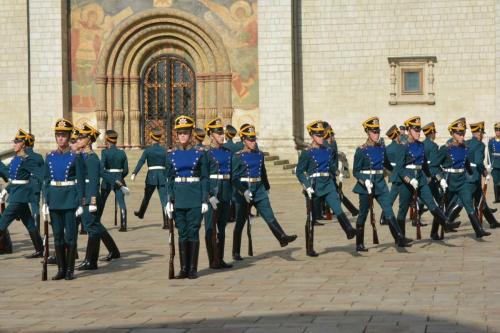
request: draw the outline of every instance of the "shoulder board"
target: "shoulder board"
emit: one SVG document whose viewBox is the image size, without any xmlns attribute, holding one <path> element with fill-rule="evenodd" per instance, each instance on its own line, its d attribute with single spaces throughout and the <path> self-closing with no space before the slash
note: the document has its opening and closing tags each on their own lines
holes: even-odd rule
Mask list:
<svg viewBox="0 0 500 333">
<path fill-rule="evenodd" d="M 365 143 L 361 145 L 357 148 L 360 149 L 365 149 L 367 146 L 367 144 Z"/>
</svg>

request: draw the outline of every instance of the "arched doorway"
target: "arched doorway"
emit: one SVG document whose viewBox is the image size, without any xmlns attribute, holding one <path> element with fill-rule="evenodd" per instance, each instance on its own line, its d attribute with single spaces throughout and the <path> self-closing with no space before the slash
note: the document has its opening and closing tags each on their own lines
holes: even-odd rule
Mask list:
<svg viewBox="0 0 500 333">
<path fill-rule="evenodd" d="M 153 59 L 145 68 L 141 77 L 142 99 L 141 103 L 142 123 L 142 133 L 143 145 L 147 145 L 151 143 L 149 135 L 150 130 L 155 129 L 159 129 L 163 132 L 162 143 L 171 148 L 173 141 L 173 128 L 175 118 L 180 115 L 187 115 L 196 120 L 196 86 L 195 73 L 189 64 L 184 60 L 174 55 L 163 55 Z"/>
</svg>

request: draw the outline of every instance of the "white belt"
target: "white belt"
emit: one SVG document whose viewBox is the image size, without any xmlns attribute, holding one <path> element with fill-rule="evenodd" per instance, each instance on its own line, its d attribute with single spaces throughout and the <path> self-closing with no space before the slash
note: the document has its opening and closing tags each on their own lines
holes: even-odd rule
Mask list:
<svg viewBox="0 0 500 333">
<path fill-rule="evenodd" d="M 470 163 L 470 166 L 473 167 L 477 167 L 477 164 L 473 163 Z"/>
<path fill-rule="evenodd" d="M 240 178 L 240 181 L 244 182 L 253 183 L 259 182 L 261 181 L 261 177 L 257 177 L 253 178 L 243 177 L 244 178 Z"/>
<path fill-rule="evenodd" d="M 383 170 L 361 170 L 360 173 L 363 174 L 370 175 L 383 174 Z"/>
<path fill-rule="evenodd" d="M 200 181 L 200 177 L 175 177 L 174 181 L 179 183 L 180 182 L 185 182 L 189 183 L 196 182 Z"/>
<path fill-rule="evenodd" d="M 165 167 L 163 166 L 152 166 L 148 167 L 148 170 L 165 170 Z"/>
<path fill-rule="evenodd" d="M 443 168 L 443 171 L 449 173 L 462 173 L 466 170 L 463 168 L 458 169 L 452 168 Z"/>
<path fill-rule="evenodd" d="M 107 172 L 114 173 L 122 173 L 123 171 L 123 169 L 106 169 Z"/>
<path fill-rule="evenodd" d="M 396 163 L 392 162 L 389 164 L 392 166 L 396 166 Z"/>
<path fill-rule="evenodd" d="M 209 176 L 211 180 L 212 179 L 227 180 L 229 180 L 231 176 L 230 174 L 212 174 Z"/>
<path fill-rule="evenodd" d="M 60 187 L 67 186 L 71 186 L 76 184 L 76 181 L 51 181 L 50 184 L 52 186 Z"/>
<path fill-rule="evenodd" d="M 311 178 L 324 177 L 328 177 L 331 175 L 327 172 L 316 172 L 318 173 L 314 173 L 310 175 Z"/>
<path fill-rule="evenodd" d="M 408 164 L 410 165 L 406 165 L 405 167 L 406 169 L 410 169 L 421 170 L 422 169 L 422 165 Z"/>
<path fill-rule="evenodd" d="M 496 156 L 500 156 L 500 153 L 494 153 L 491 155 Z"/>
<path fill-rule="evenodd" d="M 29 180 L 9 180 L 10 184 L 17 185 L 24 185 L 29 184 Z"/>
</svg>

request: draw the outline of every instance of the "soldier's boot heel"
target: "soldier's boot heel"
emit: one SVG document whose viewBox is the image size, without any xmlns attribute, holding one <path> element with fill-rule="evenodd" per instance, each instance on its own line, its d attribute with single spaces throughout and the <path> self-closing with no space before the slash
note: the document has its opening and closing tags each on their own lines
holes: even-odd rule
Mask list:
<svg viewBox="0 0 500 333">
<path fill-rule="evenodd" d="M 29 231 L 29 234 L 32 242 L 35 249 L 35 252 L 30 255 L 25 256 L 26 259 L 30 259 L 39 258 L 43 257 L 43 242 L 39 233 L 36 229 Z"/>
<path fill-rule="evenodd" d="M 127 212 L 125 209 L 121 209 L 120 212 L 120 227 L 119 232 L 127 232 Z"/>
<path fill-rule="evenodd" d="M 232 252 L 232 256 L 234 260 L 239 261 L 243 260 L 243 259 L 240 254 L 241 246 L 242 231 L 238 231 L 236 227 L 235 228 L 233 232 L 233 241 Z"/>
<path fill-rule="evenodd" d="M 97 262 L 98 260 L 99 250 L 101 238 L 98 236 L 93 235 L 88 237 L 87 250 L 87 255 L 86 259 L 78 268 L 78 270 L 82 271 L 89 270 L 97 270 L 98 268 Z"/>
<path fill-rule="evenodd" d="M 357 233 L 356 229 L 353 228 L 349 220 L 345 214 L 346 213 L 341 213 L 341 214 L 337 216 L 337 220 L 338 220 L 340 225 L 344 231 L 348 239 L 351 239 L 355 237 Z"/>
<path fill-rule="evenodd" d="M 8 229 L 7 229 L 3 231 L 0 230 L 0 255 L 3 254 L 10 254 L 13 252 L 12 243 Z"/>
<path fill-rule="evenodd" d="M 55 246 L 56 259 L 58 268 L 58 270 L 57 274 L 53 277 L 52 276 L 52 280 L 60 280 L 65 278 L 66 274 L 67 267 L 66 264 L 66 255 L 65 246 L 63 245 L 57 245 L 59 246 Z"/>
<path fill-rule="evenodd" d="M 179 272 L 175 277 L 175 279 L 184 279 L 188 277 L 188 248 L 187 241 L 183 241 L 179 240 L 178 244 L 179 254 L 180 268 L 181 268 Z"/>
<path fill-rule="evenodd" d="M 433 240 L 438 241 L 444 239 L 440 236 L 439 231 L 439 227 L 440 225 L 436 219 L 434 217 L 431 228 L 430 237 Z"/>
<path fill-rule="evenodd" d="M 436 219 L 443 227 L 445 232 L 455 232 L 454 228 L 455 229 L 459 227 L 461 223 L 460 221 L 455 222 L 451 222 L 446 216 L 440 208 L 436 208 L 430 212 L 432 213 L 432 214 Z"/>
<path fill-rule="evenodd" d="M 484 205 L 483 214 L 485 218 L 489 224 L 490 228 L 493 229 L 500 227 L 500 225 L 493 214 L 491 209 L 486 205 Z"/>
<path fill-rule="evenodd" d="M 67 268 L 65 278 L 65 280 L 72 280 L 75 278 L 74 275 L 75 262 L 77 254 L 77 245 L 73 245 L 68 247 L 66 255 Z"/>
<path fill-rule="evenodd" d="M 356 224 L 356 232 L 357 230 L 356 239 L 356 251 L 359 252 L 366 252 L 369 250 L 365 247 L 364 242 L 364 233 L 365 225 L 363 224 Z"/>
<path fill-rule="evenodd" d="M 479 220 L 476 214 L 474 213 L 470 214 L 468 214 L 471 224 L 475 232 L 476 236 L 476 238 L 480 238 L 491 235 L 491 233 L 484 230 L 480 224 Z"/>
<path fill-rule="evenodd" d="M 192 241 L 188 242 L 190 250 L 189 257 L 189 268 L 188 279 L 197 279 L 198 277 L 197 272 L 198 262 L 199 252 L 199 248 L 200 242 L 198 241 Z"/>
<path fill-rule="evenodd" d="M 103 243 L 109 252 L 107 256 L 99 260 L 104 261 L 111 261 L 111 260 L 120 258 L 121 256 L 120 252 L 116 244 L 111 236 L 107 230 L 101 235 L 101 239 Z"/>
<path fill-rule="evenodd" d="M 409 238 L 405 237 L 404 232 L 405 220 L 398 220 L 397 221 L 395 217 L 392 217 L 389 221 L 389 226 L 394 239 L 397 246 L 400 247 L 410 247 L 413 240 Z"/>
<path fill-rule="evenodd" d="M 281 247 L 285 247 L 286 246 L 290 243 L 296 240 L 297 236 L 295 235 L 288 235 L 286 234 L 277 220 L 275 220 L 267 225 L 269 226 L 269 227 L 273 234 L 280 243 Z"/>
</svg>

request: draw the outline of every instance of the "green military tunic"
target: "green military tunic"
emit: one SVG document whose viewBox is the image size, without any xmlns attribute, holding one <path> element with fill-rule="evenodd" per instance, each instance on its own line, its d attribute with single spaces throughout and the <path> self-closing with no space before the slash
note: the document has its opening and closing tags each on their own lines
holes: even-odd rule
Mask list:
<svg viewBox="0 0 500 333">
<path fill-rule="evenodd" d="M 126 206 L 123 192 L 119 188 L 116 183 L 117 181 L 124 185 L 125 185 L 125 178 L 129 172 L 127 156 L 123 150 L 119 149 L 112 143 L 109 148 L 102 150 L 101 155 L 101 171 L 103 174 L 103 180 L 101 184 L 101 201 L 100 216 L 102 216 L 107 199 L 111 191 L 114 191 L 117 202 L 121 210 L 126 210 Z"/>
</svg>

